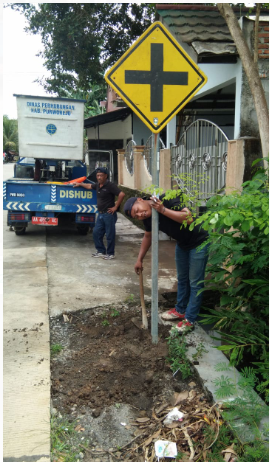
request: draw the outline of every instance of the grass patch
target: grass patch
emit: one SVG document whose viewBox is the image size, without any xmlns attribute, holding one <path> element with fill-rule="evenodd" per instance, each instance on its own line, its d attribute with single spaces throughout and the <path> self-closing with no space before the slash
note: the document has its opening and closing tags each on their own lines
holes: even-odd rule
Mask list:
<svg viewBox="0 0 270 462">
<path fill-rule="evenodd" d="M 53 416 L 51 419 L 51 458 L 52 462 L 76 462 L 81 459 L 80 453 L 84 454 L 86 448 L 88 447 L 89 443 L 87 440 L 83 440 L 80 432 L 76 431 L 76 427 L 77 423 L 75 422 L 70 423 L 65 417 L 57 417 Z"/>
<path fill-rule="evenodd" d="M 55 344 L 51 345 L 50 349 L 52 357 L 53 356 L 59 354 L 64 348 L 61 344 Z"/>
</svg>

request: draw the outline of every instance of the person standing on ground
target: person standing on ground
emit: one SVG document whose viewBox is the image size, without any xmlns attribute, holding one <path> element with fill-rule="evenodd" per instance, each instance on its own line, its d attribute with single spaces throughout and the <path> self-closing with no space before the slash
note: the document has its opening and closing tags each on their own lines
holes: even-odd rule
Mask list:
<svg viewBox="0 0 270 462">
<path fill-rule="evenodd" d="M 125 196 L 124 192 L 119 189 L 118 186 L 108 180 L 108 172 L 106 168 L 101 167 L 96 169 L 96 173 L 97 183 L 74 183 L 72 187 L 82 187 L 86 189 L 92 189 L 97 191 L 97 199 L 98 217 L 93 232 L 93 237 L 96 249 L 96 252 L 92 254 L 92 257 L 103 258 L 106 260 L 110 260 L 115 258 L 115 226 L 117 219 L 117 211 Z M 106 249 L 103 240 L 106 233 L 107 245 L 107 251 Z M 117 202 L 115 204 L 115 196 L 118 196 Z"/>
<path fill-rule="evenodd" d="M 198 294 L 198 291 L 203 288 L 204 284 L 205 270 L 207 262 L 209 245 L 199 248 L 202 243 L 206 241 L 208 237 L 208 233 L 199 226 L 195 226 L 193 230 L 189 230 L 189 226 L 193 221 L 192 215 L 189 209 L 182 204 L 179 196 L 173 199 L 165 200 L 163 194 L 160 199 L 154 198 L 147 200 L 140 198 L 133 197 L 127 200 L 124 206 L 125 215 L 135 219 L 142 220 L 145 228 L 145 232 L 135 266 L 135 271 L 138 275 L 143 269 L 143 260 L 151 245 L 151 223 L 152 207 L 159 213 L 159 230 L 176 240 L 175 259 L 176 263 L 178 284 L 177 293 L 177 302 L 175 307 L 166 312 L 161 315 L 162 319 L 167 320 L 175 320 L 180 321 L 175 328 L 181 333 L 188 332 L 194 328 L 194 323 L 198 316 L 200 309 L 202 298 L 202 293 Z M 186 225 L 181 226 L 185 221 Z"/>
</svg>

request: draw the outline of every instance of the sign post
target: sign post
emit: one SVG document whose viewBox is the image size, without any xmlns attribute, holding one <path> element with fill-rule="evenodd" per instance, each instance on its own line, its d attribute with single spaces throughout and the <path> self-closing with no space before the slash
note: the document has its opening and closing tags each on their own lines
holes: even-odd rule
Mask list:
<svg viewBox="0 0 270 462">
<path fill-rule="evenodd" d="M 151 235 L 152 243 L 151 242 L 152 250 L 151 257 L 152 279 L 152 285 L 151 308 L 151 327 L 152 343 L 158 343 L 158 238 L 159 234 L 158 221 L 159 223 L 158 212 L 154 209 L 152 209 L 152 237 Z M 153 160 L 152 165 L 152 177 L 153 185 L 158 188 L 159 186 L 159 134 L 154 133 L 154 138 Z"/>
<path fill-rule="evenodd" d="M 159 133 L 167 124 L 193 97 L 207 81 L 207 78 L 173 36 L 162 23 L 157 21 L 150 26 L 110 69 L 105 76 L 105 80 L 137 115 L 154 134 L 154 144 L 152 178 L 154 187 L 159 187 L 159 161 L 158 157 L 159 139 Z M 151 324 L 152 342 L 157 344 L 158 338 L 158 214 L 153 208 L 152 215 L 152 299 Z"/>
</svg>

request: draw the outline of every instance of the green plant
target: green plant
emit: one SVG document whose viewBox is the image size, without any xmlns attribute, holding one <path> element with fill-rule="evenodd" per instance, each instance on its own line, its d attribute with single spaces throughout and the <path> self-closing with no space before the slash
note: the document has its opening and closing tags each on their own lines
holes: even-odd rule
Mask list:
<svg viewBox="0 0 270 462">
<path fill-rule="evenodd" d="M 192 357 L 194 361 L 196 361 L 202 357 L 203 353 L 207 353 L 208 351 L 203 344 L 203 343 L 200 342 L 197 346 L 196 349 L 196 353 L 193 354 Z"/>
<path fill-rule="evenodd" d="M 179 336 L 176 328 L 171 328 L 171 335 L 165 340 L 167 340 L 169 356 L 168 355 L 167 362 L 169 363 L 173 373 L 180 371 L 183 379 L 188 378 L 191 374 L 190 362 L 187 358 L 186 351 L 187 353 L 187 347 L 186 340 L 185 336 Z"/>
<path fill-rule="evenodd" d="M 103 320 L 101 324 L 103 324 L 101 325 L 105 327 L 110 325 L 109 321 L 106 319 L 104 320 Z"/>
<path fill-rule="evenodd" d="M 13 119 L 9 119 L 7 115 L 3 115 L 3 149 L 5 152 L 12 151 L 18 151 L 18 124 L 17 120 Z"/>
<path fill-rule="evenodd" d="M 185 455 L 185 453 L 178 452 L 175 458 L 175 460 L 182 460 Z"/>
<path fill-rule="evenodd" d="M 118 310 L 114 309 L 112 309 L 112 311 L 110 315 L 112 316 L 110 317 L 116 317 L 120 316 L 120 312 Z"/>
<path fill-rule="evenodd" d="M 57 417 L 53 416 L 51 419 L 51 456 L 52 462 L 62 461 L 65 462 L 77 462 L 80 452 L 84 452 L 85 449 L 88 445 L 87 441 L 82 443 L 79 433 L 75 430 L 77 423 L 75 422 L 70 423 L 65 417 Z"/>
<path fill-rule="evenodd" d="M 269 215 L 268 176 L 264 169 L 258 168 L 251 181 L 245 182 L 242 186 L 242 191 L 233 191 L 227 195 L 215 195 L 208 202 L 206 212 L 190 225 L 190 229 L 199 224 L 209 232 L 210 252 L 207 272 L 211 274 L 211 283 L 206 282 L 204 290 L 213 290 L 220 293 L 220 310 L 207 309 L 208 314 L 202 314 L 204 324 L 214 324 L 213 329 L 221 335 L 222 345 L 216 348 L 224 351 L 229 356 L 231 364 L 240 365 L 245 361 L 251 363 L 256 375 L 261 379 L 255 385 L 258 391 L 268 400 L 269 369 L 268 347 L 269 343 L 269 327 L 268 323 L 269 307 L 269 283 L 268 279 L 269 263 L 268 259 L 269 253 Z"/>
<path fill-rule="evenodd" d="M 61 344 L 53 344 L 53 346 L 52 344 L 50 348 L 51 354 L 52 356 L 57 354 L 61 352 L 64 348 Z"/>
<path fill-rule="evenodd" d="M 130 294 L 125 300 L 125 302 L 133 302 L 134 300 L 134 294 Z"/>
<path fill-rule="evenodd" d="M 263 417 L 267 417 L 269 412 L 268 406 L 265 405 L 254 391 L 255 384 L 257 380 L 254 369 L 250 368 L 246 368 L 241 371 L 238 379 L 234 379 L 222 375 L 215 381 L 215 385 L 218 387 L 216 391 L 217 398 L 225 400 L 222 416 L 225 421 L 233 431 L 238 447 L 239 461 L 244 462 L 256 462 L 258 461 L 265 462 L 269 460 L 269 450 L 265 440 L 268 438 L 268 430 L 264 428 L 264 433 L 259 429 L 259 425 Z M 231 366 L 224 363 L 216 365 L 216 370 L 220 372 L 232 370 Z M 222 433 L 220 428 L 218 441 L 221 441 Z"/>
</svg>

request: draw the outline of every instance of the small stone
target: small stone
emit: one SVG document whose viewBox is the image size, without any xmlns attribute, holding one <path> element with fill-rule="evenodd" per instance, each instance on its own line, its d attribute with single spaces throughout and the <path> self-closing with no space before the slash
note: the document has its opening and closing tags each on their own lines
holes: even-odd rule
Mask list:
<svg viewBox="0 0 270 462">
<path fill-rule="evenodd" d="M 190 382 L 189 385 L 190 388 L 195 388 L 196 387 L 196 383 L 194 382 Z"/>
<path fill-rule="evenodd" d="M 51 415 L 56 415 L 57 413 L 57 409 L 53 407 L 51 410 Z"/>
<path fill-rule="evenodd" d="M 100 416 L 101 412 L 101 410 L 97 408 L 98 409 L 93 409 L 92 413 L 93 417 L 97 418 L 98 417 Z"/>
</svg>

